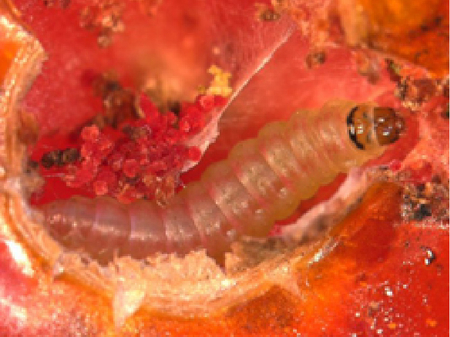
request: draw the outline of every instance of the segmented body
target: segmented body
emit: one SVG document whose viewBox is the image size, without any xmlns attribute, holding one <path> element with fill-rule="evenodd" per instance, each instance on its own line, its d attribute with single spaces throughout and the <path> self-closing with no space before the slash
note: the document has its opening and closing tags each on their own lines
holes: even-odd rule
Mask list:
<svg viewBox="0 0 450 337">
<path fill-rule="evenodd" d="M 69 249 L 81 249 L 101 260 L 107 260 L 115 256 L 129 255 L 135 258 L 143 258 L 157 252 L 185 254 L 196 249 L 204 248 L 210 256 L 217 257 L 229 249 L 232 242 L 242 236 L 264 237 L 269 233 L 275 221 L 287 217 L 299 205 L 300 201 L 310 198 L 320 186 L 331 182 L 337 175 L 380 155 L 384 149 L 378 140 L 373 114 L 374 105 L 360 105 L 347 101 L 331 101 L 318 111 L 301 111 L 294 114 L 288 122 L 271 123 L 262 128 L 257 138 L 241 142 L 232 149 L 227 159 L 209 167 L 198 182 L 191 183 L 164 208 L 151 201 L 138 201 L 128 205 L 123 205 L 110 198 L 87 199 L 79 197 L 54 202 L 44 206 L 45 225 L 51 235 Z M 367 124 L 349 125 L 349 119 L 353 123 L 355 118 L 362 118 Z"/>
</svg>

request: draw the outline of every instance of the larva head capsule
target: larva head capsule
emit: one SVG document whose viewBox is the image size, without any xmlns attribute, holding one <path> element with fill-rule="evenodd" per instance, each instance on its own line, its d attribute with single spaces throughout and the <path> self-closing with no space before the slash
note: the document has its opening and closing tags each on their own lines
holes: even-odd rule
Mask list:
<svg viewBox="0 0 450 337">
<path fill-rule="evenodd" d="M 378 107 L 368 104 L 363 104 L 355 107 L 351 110 L 347 118 L 348 131 L 350 138 L 358 149 L 369 150 L 378 147 L 391 144 L 398 140 L 404 129 L 404 120 L 394 109 L 386 107 Z"/>
<path fill-rule="evenodd" d="M 393 143 L 398 140 L 405 127 L 403 118 L 394 110 L 390 108 L 376 107 L 374 110 L 374 127 L 378 144 L 383 145 L 388 145 Z"/>
</svg>

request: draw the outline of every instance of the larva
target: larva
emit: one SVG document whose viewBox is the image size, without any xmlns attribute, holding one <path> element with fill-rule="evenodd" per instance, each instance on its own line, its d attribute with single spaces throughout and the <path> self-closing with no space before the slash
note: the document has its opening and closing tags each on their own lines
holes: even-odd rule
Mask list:
<svg viewBox="0 0 450 337">
<path fill-rule="evenodd" d="M 392 109 L 377 107 L 373 104 L 357 104 L 353 102 L 336 100 L 328 103 L 318 111 L 301 111 L 293 114 L 289 121 L 271 123 L 262 128 L 256 138 L 240 142 L 231 151 L 227 159 L 209 167 L 198 182 L 191 183 L 164 208 L 151 201 L 138 201 L 126 206 L 110 198 L 87 199 L 79 197 L 53 202 L 42 207 L 45 218 L 44 225 L 52 236 L 68 249 L 80 249 L 101 261 L 108 261 L 114 256 L 128 255 L 135 258 L 143 258 L 157 252 L 185 254 L 196 249 L 204 248 L 211 257 L 220 257 L 228 250 L 232 242 L 242 236 L 265 237 L 275 221 L 286 217 L 299 205 L 300 201 L 311 197 L 319 187 L 332 181 L 337 175 L 380 155 L 386 145 L 396 141 L 403 128 L 402 118 Z"/>
</svg>

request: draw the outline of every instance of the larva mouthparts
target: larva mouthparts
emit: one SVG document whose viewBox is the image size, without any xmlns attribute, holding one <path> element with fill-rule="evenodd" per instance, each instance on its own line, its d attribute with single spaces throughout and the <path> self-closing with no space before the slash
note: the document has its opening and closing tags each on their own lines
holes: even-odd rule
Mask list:
<svg viewBox="0 0 450 337">
<path fill-rule="evenodd" d="M 262 128 L 256 138 L 240 142 L 231 151 L 228 158 L 209 167 L 198 182 L 191 183 L 164 208 L 151 201 L 138 201 L 126 206 L 110 198 L 87 199 L 79 197 L 52 202 L 41 207 L 45 217 L 44 225 L 52 236 L 68 249 L 81 249 L 101 262 L 108 262 L 115 256 L 129 256 L 139 259 L 158 253 L 175 253 L 182 255 L 194 250 L 205 249 L 209 256 L 221 260 L 233 241 L 243 236 L 266 237 L 276 220 L 285 218 L 299 205 L 300 201 L 310 198 L 320 186 L 331 182 L 337 175 L 380 155 L 384 150 L 384 146 L 396 142 L 404 127 L 402 118 L 392 109 L 379 107 L 371 103 L 358 104 L 350 101 L 332 100 L 317 111 L 299 111 L 293 114 L 288 122 L 271 123 Z"/>
</svg>

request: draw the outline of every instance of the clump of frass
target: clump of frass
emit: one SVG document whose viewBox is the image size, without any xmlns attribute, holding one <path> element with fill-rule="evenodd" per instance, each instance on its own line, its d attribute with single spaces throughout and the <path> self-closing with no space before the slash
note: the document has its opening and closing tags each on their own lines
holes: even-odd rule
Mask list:
<svg viewBox="0 0 450 337">
<path fill-rule="evenodd" d="M 50 145 L 45 137 L 38 141 L 30 158 L 39 164 L 40 174 L 44 177 L 60 177 L 68 187 L 85 189 L 90 196 L 110 196 L 126 203 L 138 199 L 154 199 L 161 204 L 165 204 L 175 193 L 181 183 L 180 174 L 183 167 L 188 161 L 199 161 L 202 152 L 195 146 L 186 146 L 186 140 L 200 132 L 205 125 L 208 117 L 213 109 L 223 106 L 227 102 L 224 97 L 216 95 L 199 95 L 194 102 L 181 102 L 180 111 L 176 115 L 173 111 L 161 112 L 146 95 L 141 93 L 137 97 L 138 117 L 126 119 L 116 126 L 91 123 L 83 127 L 77 136 L 72 135 L 63 141 Z M 77 152 L 76 160 L 60 160 L 53 163 L 42 159 L 56 157 L 54 153 L 67 153 L 69 148 L 71 152 Z"/>
</svg>

